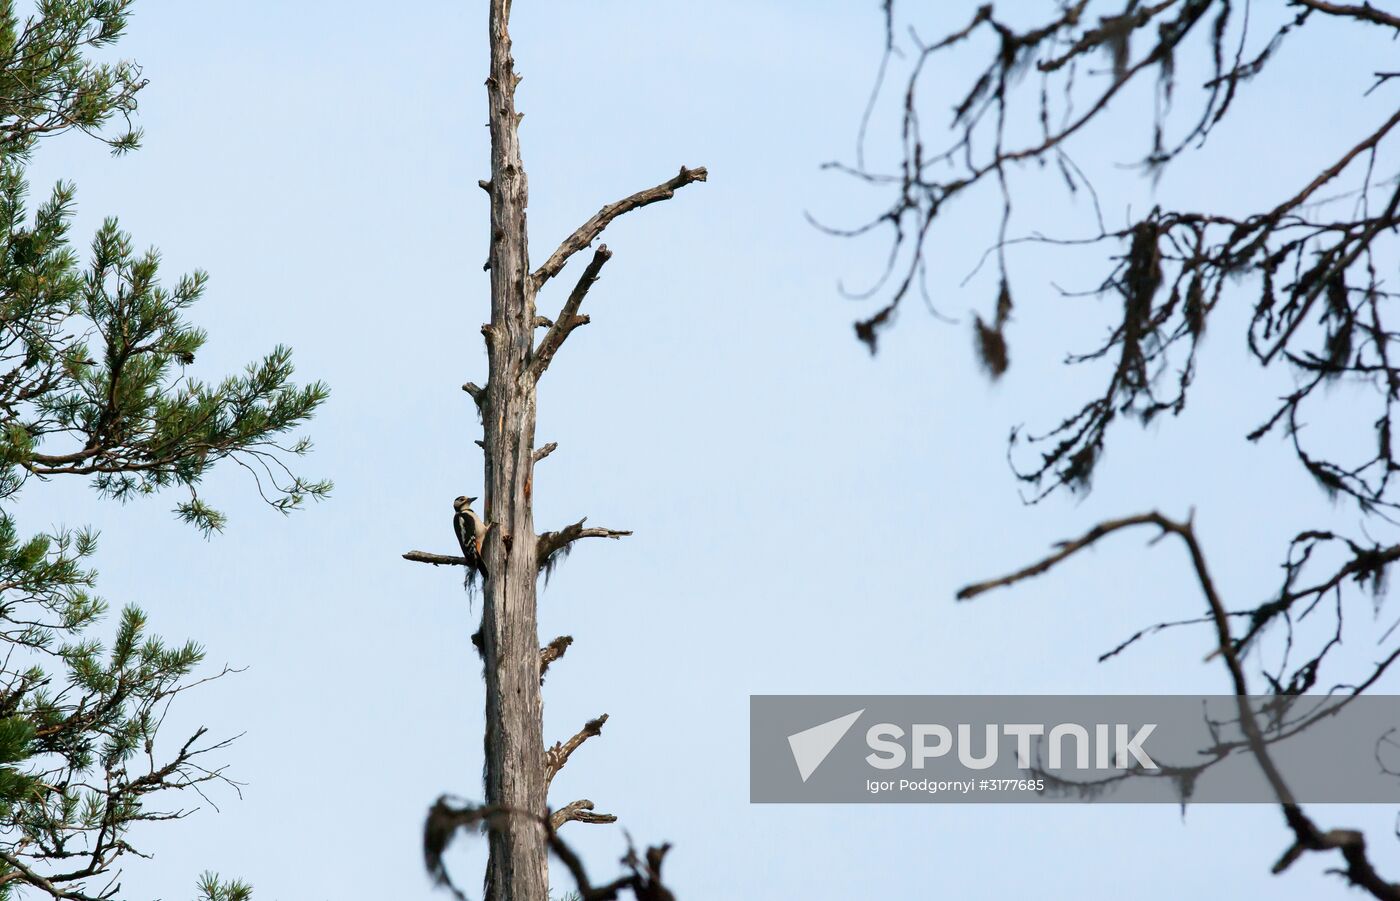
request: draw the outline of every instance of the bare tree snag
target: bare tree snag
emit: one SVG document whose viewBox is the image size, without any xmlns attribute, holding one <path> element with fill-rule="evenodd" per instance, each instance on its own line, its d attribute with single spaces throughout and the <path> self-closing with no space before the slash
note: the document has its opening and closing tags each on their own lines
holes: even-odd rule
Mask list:
<svg viewBox="0 0 1400 901">
<path fill-rule="evenodd" d="M 578 252 L 591 244 L 613 219 L 631 210 L 670 198 L 679 187 L 707 179 L 705 168 L 684 169 L 668 181 L 607 206 L 568 237 L 537 271 L 531 273 L 527 237 L 528 186 L 520 151 L 515 89 L 521 78 L 514 70 L 509 31 L 510 0 L 489 0 L 490 71 L 486 82 L 491 146 L 491 177 L 478 183 L 490 196 L 490 321 L 481 327 L 490 369 L 484 387 L 470 381 L 462 386 L 475 402 L 483 424 L 485 536 L 482 549 L 487 571 L 481 626 L 471 639 L 482 656 L 485 684 L 485 804 L 460 808 L 443 798 L 432 808 L 425 826 L 425 862 L 439 884 L 451 886 L 441 854 L 457 830 L 484 824 L 490 839 L 484 895 L 492 901 L 548 901 L 548 854 L 555 854 L 574 878 L 581 898 L 615 898 L 625 889 L 642 901 L 671 897 L 659 881 L 665 846 L 649 849 L 644 860 L 632 852 L 624 861 L 631 873 L 603 886 L 593 887 L 579 859 L 554 833 L 565 822 L 609 823 L 616 817 L 594 812 L 591 800 L 579 800 L 551 813 L 547 801 L 548 782 L 580 744 L 599 733 L 607 715 L 592 720 L 571 739 L 546 749 L 543 742 L 541 688 L 547 666 L 565 653 L 573 638 L 564 635 L 541 648 L 537 628 L 538 579 L 581 538 L 630 536 L 628 531 L 585 527 L 583 519 L 558 531 L 535 535 L 532 508 L 533 466 L 557 448 L 553 442 L 535 449 L 536 383 L 572 331 L 590 320 L 578 310 L 612 252 L 600 245 L 554 320 L 536 312 L 536 292 Z M 414 550 L 403 555 L 406 560 L 433 565 L 466 566 L 464 556 Z M 536 346 L 534 330 L 547 330 Z"/>
<path fill-rule="evenodd" d="M 534 329 L 534 286 L 530 278 L 526 213 L 528 190 L 520 149 L 514 92 L 518 81 L 514 68 L 509 31 L 510 0 L 491 0 L 489 13 L 490 69 L 486 84 L 491 145 L 490 207 L 491 237 L 489 256 L 491 319 L 484 331 L 490 374 L 485 393 L 485 516 L 494 526 L 487 535 L 485 554 L 491 578 L 485 581 L 482 629 L 486 697 L 485 774 L 486 804 L 506 810 L 543 813 L 547 808 L 544 772 L 536 610 L 536 556 L 531 504 L 524 489 L 531 472 L 536 412 L 533 379 L 526 377 Z M 495 901 L 546 901 L 548 894 L 546 833 L 541 823 L 529 816 L 509 816 L 492 823 L 486 894 Z"/>
</svg>

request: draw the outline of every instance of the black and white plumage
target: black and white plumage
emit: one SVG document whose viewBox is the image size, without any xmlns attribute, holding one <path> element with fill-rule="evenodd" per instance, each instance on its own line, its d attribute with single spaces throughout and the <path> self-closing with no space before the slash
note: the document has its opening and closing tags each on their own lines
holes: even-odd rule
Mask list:
<svg viewBox="0 0 1400 901">
<path fill-rule="evenodd" d="M 455 533 L 463 555 L 468 562 L 469 569 L 479 573 L 483 579 L 488 578 L 483 556 L 484 543 L 487 529 L 485 522 L 472 510 L 471 505 L 477 498 L 460 496 L 455 499 L 453 524 Z"/>
</svg>

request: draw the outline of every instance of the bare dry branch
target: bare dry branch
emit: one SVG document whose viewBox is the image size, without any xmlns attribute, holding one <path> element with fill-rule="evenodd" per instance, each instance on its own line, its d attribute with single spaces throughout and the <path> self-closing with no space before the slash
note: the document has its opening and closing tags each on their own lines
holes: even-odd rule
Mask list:
<svg viewBox="0 0 1400 901">
<path fill-rule="evenodd" d="M 552 781 L 557 772 L 566 764 L 573 752 L 589 738 L 599 735 L 608 718 L 606 713 L 598 717 L 588 721 L 582 729 L 563 743 L 557 742 L 543 753 L 546 772 L 546 784 Z"/>
<path fill-rule="evenodd" d="M 578 313 L 581 304 L 593 283 L 597 281 L 601 268 L 613 255 L 605 244 L 600 245 L 570 294 L 559 315 L 541 340 L 532 357 L 529 365 L 532 376 L 537 379 L 542 375 L 565 340 L 574 329 L 590 322 L 589 317 Z"/>
<path fill-rule="evenodd" d="M 582 538 L 608 538 L 616 540 L 634 534 L 629 530 L 617 530 L 602 528 L 585 527 L 586 517 L 558 531 L 543 532 L 539 536 L 537 546 L 537 561 L 540 568 L 545 569 L 557 553 L 566 553 L 572 543 Z"/>
<path fill-rule="evenodd" d="M 558 446 L 557 442 L 550 442 L 534 450 L 532 457 L 532 462 L 537 463 L 543 460 L 556 450 Z"/>
<path fill-rule="evenodd" d="M 548 667 L 556 660 L 562 658 L 574 640 L 571 636 L 565 635 L 556 638 L 540 650 L 540 680 L 542 685 Z"/>
<path fill-rule="evenodd" d="M 1355 829 L 1335 829 L 1324 832 L 1304 813 L 1276 765 L 1249 701 L 1249 684 L 1240 656 L 1240 642 L 1233 637 L 1229 621 L 1230 614 L 1217 591 L 1191 521 L 1178 522 L 1154 512 L 1102 522 L 1079 539 L 1061 543 L 1056 551 L 1036 563 L 1001 578 L 966 586 L 957 593 L 957 598 L 964 601 L 994 588 L 1005 587 L 1041 574 L 1114 532 L 1143 525 L 1159 528 L 1159 535 L 1176 535 L 1188 549 L 1196 579 L 1207 602 L 1216 633 L 1217 652 L 1228 669 L 1237 703 L 1239 721 L 1251 749 L 1276 797 L 1296 840 L 1273 867 L 1273 872 L 1280 874 L 1307 851 L 1340 851 L 1347 866 L 1338 872 L 1352 885 L 1363 889 L 1382 901 L 1400 901 L 1400 886 L 1380 878 L 1367 856 L 1364 835 Z"/>
<path fill-rule="evenodd" d="M 860 124 L 856 166 L 830 166 L 889 194 L 890 204 L 859 227 L 827 230 L 844 236 L 889 229 L 891 248 L 879 282 L 858 297 L 886 294 L 884 306 L 855 327 L 870 350 L 906 295 L 924 292 L 925 267 L 934 265 L 923 244 L 933 222 L 950 214 L 952 197 L 995 181 L 1001 197 L 1001 223 L 987 255 L 1000 269 L 997 312 L 1009 307 L 1008 251 L 1019 243 L 1123 248 L 1100 282 L 1073 295 L 1100 295 L 1119 300 L 1123 318 L 1095 349 L 1067 357 L 1074 364 L 1103 364 L 1110 375 L 1104 388 L 1041 434 L 1013 433 L 1013 444 L 1039 445 L 1034 464 L 1016 472 L 1041 497 L 1056 489 L 1087 490 L 1112 425 L 1182 413 L 1195 379 L 1197 346 L 1226 290 L 1247 275 L 1260 287 L 1247 335 L 1250 353 L 1260 367 L 1283 363 L 1300 383 L 1249 438 L 1283 430 L 1307 472 L 1328 492 L 1350 495 L 1365 509 L 1400 505 L 1387 491 L 1400 467 L 1392 455 L 1392 410 L 1400 400 L 1400 372 L 1386 315 L 1395 293 L 1380 274 L 1400 223 L 1400 193 L 1383 154 L 1400 128 L 1400 112 L 1345 145 L 1350 148 L 1281 201 L 1246 215 L 1156 208 L 1121 229 L 1108 229 L 1094 185 L 1069 154 L 1086 139 L 1080 133 L 1131 82 L 1156 73 L 1158 95 L 1144 172 L 1155 175 L 1206 140 L 1254 78 L 1279 55 L 1281 43 L 1321 32 L 1309 26 L 1327 16 L 1349 18 L 1356 34 L 1394 28 L 1400 17 L 1366 4 L 1303 0 L 1253 41 L 1249 16 L 1227 0 L 1180 0 L 1133 5 L 1121 15 L 1094 15 L 1086 1 L 1066 2 L 1026 30 L 997 18 L 992 5 L 982 6 L 966 27 L 932 43 L 911 32 L 912 55 L 895 47 L 894 1 L 885 2 L 886 40 L 872 105 L 896 55 L 910 63 L 901 95 L 901 164 L 879 172 L 866 169 L 862 152 L 870 111 Z M 1099 234 L 1069 241 L 1039 234 L 1008 239 L 1013 197 L 1008 172 L 1030 159 L 1062 177 L 1070 194 L 1087 192 L 1093 199 Z M 1374 457 L 1353 461 L 1319 457 L 1307 446 L 1317 432 L 1295 429 L 1327 386 L 1345 376 L 1375 386 Z M 967 69 L 967 86 L 955 95 L 951 137 L 935 146 L 921 107 L 948 82 L 931 77 L 932 58 L 950 53 L 976 32 L 992 37 L 996 49 L 985 62 Z M 1200 109 L 1173 138 L 1166 115 L 1188 46 L 1203 44 L 1208 53 Z M 1008 334 L 978 318 L 977 352 L 994 377 L 1006 368 Z M 1031 90 L 1020 72 L 1038 70 L 1038 129 L 1014 130 L 1014 95 Z M 1074 78 L 1076 67 L 1105 52 L 1113 67 L 1100 78 Z M 1322 197 L 1323 186 L 1337 187 L 1333 198 Z M 1371 196 L 1385 190 L 1390 202 Z"/>
<path fill-rule="evenodd" d="M 675 901 L 674 895 L 661 883 L 661 869 L 670 844 L 648 847 L 644 857 L 640 857 L 631 846 L 622 861 L 631 873 L 600 886 L 593 885 L 580 858 L 558 834 L 553 815 L 545 816 L 532 812 L 500 805 L 477 806 L 459 804 L 442 796 L 431 808 L 425 822 L 424 837 L 424 852 L 427 869 L 437 885 L 448 888 L 460 898 L 466 898 L 452 881 L 445 867 L 442 855 L 458 831 L 471 830 L 484 824 L 489 833 L 504 828 L 505 824 L 514 819 L 538 821 L 546 830 L 549 849 L 560 861 L 573 879 L 581 901 L 615 901 L 623 891 L 631 891 L 636 901 Z M 574 802 L 582 812 L 587 801 Z M 592 815 L 601 818 L 608 815 Z"/>
<path fill-rule="evenodd" d="M 565 553 L 574 541 L 584 538 L 608 538 L 616 540 L 633 534 L 631 530 L 619 530 L 596 527 L 585 527 L 586 517 L 558 531 L 548 531 L 540 534 L 537 543 L 537 560 L 540 568 L 544 569 L 556 554 Z M 467 566 L 467 560 L 459 555 L 441 554 L 417 550 L 412 550 L 401 555 L 407 561 L 436 565 Z"/>
<path fill-rule="evenodd" d="M 591 244 L 614 219 L 628 212 L 659 201 L 670 199 L 679 188 L 695 182 L 707 181 L 707 171 L 703 166 L 692 170 L 682 166 L 678 175 L 654 187 L 641 191 L 622 200 L 605 206 L 567 238 L 531 276 L 535 290 L 560 272 L 571 256 Z"/>
<path fill-rule="evenodd" d="M 1056 552 L 1037 562 L 1005 576 L 965 586 L 956 593 L 957 600 L 969 600 L 987 591 L 1010 586 L 1043 573 L 1113 532 L 1139 525 L 1155 525 L 1165 531 L 1170 528 L 1170 522 L 1159 513 L 1154 512 L 1119 519 L 1106 521 L 1095 526 L 1081 538 L 1058 543 Z"/>
<path fill-rule="evenodd" d="M 467 566 L 468 562 L 464 557 L 453 555 L 445 555 L 414 550 L 403 554 L 403 559 L 411 561 L 430 564 L 435 566 L 442 565 Z"/>
<path fill-rule="evenodd" d="M 1322 0 L 1291 0 L 1292 3 L 1305 7 L 1311 10 L 1334 16 L 1352 18 L 1400 30 L 1400 17 L 1376 8 L 1367 2 L 1358 6 L 1354 5 L 1326 2 Z"/>
<path fill-rule="evenodd" d="M 567 822 L 576 821 L 588 824 L 609 824 L 617 821 L 617 816 L 610 814 L 594 813 L 594 804 L 591 800 L 583 799 L 571 803 L 553 812 L 550 817 L 551 828 L 557 830 Z"/>
<path fill-rule="evenodd" d="M 925 291 L 926 268 L 938 262 L 924 248 L 933 221 L 949 216 L 950 200 L 980 184 L 1000 194 L 1001 223 L 981 264 L 993 259 L 1000 271 L 995 319 L 976 317 L 976 349 L 993 377 L 1006 370 L 1010 304 L 1008 252 L 1022 244 L 1105 249 L 1111 260 L 1101 278 L 1062 295 L 1107 297 L 1115 310 L 1106 338 L 1066 361 L 1104 367 L 1107 383 L 1041 434 L 1012 431 L 1012 452 L 1027 444 L 1039 451 L 1025 467 L 1012 467 L 1037 500 L 1056 490 L 1087 491 L 1112 427 L 1124 422 L 1152 423 L 1163 414 L 1180 415 L 1195 387 L 1198 345 L 1227 294 L 1247 279 L 1258 288 L 1245 334 L 1248 354 L 1259 367 L 1288 367 L 1294 389 L 1261 416 L 1248 441 L 1280 432 L 1309 476 L 1328 494 L 1350 496 L 1363 516 L 1386 518 L 1400 509 L 1393 421 L 1400 398 L 1400 334 L 1387 319 L 1399 294 L 1389 283 L 1400 220 L 1400 188 L 1393 162 L 1400 112 L 1380 113 L 1379 122 L 1345 141 L 1342 155 L 1269 203 L 1242 212 L 1155 208 L 1114 230 L 1105 225 L 1104 207 L 1090 179 L 1069 156 L 1130 82 L 1155 75 L 1155 104 L 1143 173 L 1156 178 L 1179 157 L 1200 147 L 1287 39 L 1296 43 L 1327 31 L 1311 27 L 1327 17 L 1345 19 L 1358 40 L 1382 27 L 1391 38 L 1400 32 L 1400 16 L 1365 2 L 1294 0 L 1259 33 L 1258 19 L 1230 0 L 1171 0 L 1092 9 L 1089 0 L 1065 0 L 1028 25 L 999 19 L 991 4 L 982 5 L 966 27 L 931 43 L 909 28 L 909 47 L 896 46 L 895 0 L 884 0 L 885 41 L 874 92 L 859 128 L 855 166 L 830 166 L 888 194 L 890 203 L 855 228 L 828 231 L 850 237 L 885 228 L 892 240 L 877 284 L 857 297 L 885 296 L 883 306 L 855 327 L 871 351 L 904 297 Z M 1102 657 L 1106 660 L 1161 629 L 1212 625 L 1218 649 L 1239 697 L 1248 691 L 1242 660 L 1272 625 L 1286 630 L 1283 652 L 1260 666 L 1273 694 L 1292 697 L 1316 688 L 1323 658 L 1342 645 L 1343 601 L 1350 585 L 1370 593 L 1373 615 L 1388 573 L 1400 560 L 1400 545 L 1309 528 L 1290 541 L 1281 588 L 1253 608 L 1227 611 L 1210 576 L 1192 525 L 1155 513 L 1104 522 L 1017 572 L 962 588 L 962 601 L 1040 575 L 1114 532 L 1141 526 L 1184 542 L 1208 606 L 1207 615 L 1169 620 L 1141 630 Z M 1282 871 L 1306 851 L 1338 851 L 1347 864 L 1335 871 L 1376 898 L 1395 899 L 1400 889 L 1380 878 L 1367 859 L 1363 835 L 1351 829 L 1321 830 L 1305 815 L 1274 768 L 1257 725 L 1241 700 L 1245 743 L 1264 769 L 1295 839 L 1274 870 Z M 1031 234 L 1009 239 L 1015 171 L 1030 161 L 1092 200 L 1097 230 L 1080 239 Z M 1328 387 L 1344 379 L 1362 386 L 1371 409 L 1355 417 L 1371 447 L 1352 460 L 1305 427 Z M 878 99 L 896 58 L 908 63 L 899 101 L 897 163 L 883 172 L 867 169 L 862 146 Z M 930 62 L 976 34 L 988 38 L 985 62 L 951 67 L 967 81 L 948 102 L 953 106 L 951 138 L 934 144 L 924 106 L 949 83 Z M 1181 128 L 1166 116 L 1180 81 L 1202 85 L 1201 103 Z M 1293 628 L 1324 603 L 1335 606 L 1335 623 L 1315 640 Z M 1399 647 L 1373 666 L 1369 674 L 1331 689 L 1355 698 L 1400 657 Z M 1021 128 L 1012 95 L 1034 93 L 1026 105 L 1039 127 Z M 1276 123 L 1306 127 L 1310 113 L 1292 109 Z M 1201 77 L 1183 74 L 1193 45 Z M 1398 74 L 1378 70 L 1368 95 Z"/>
</svg>

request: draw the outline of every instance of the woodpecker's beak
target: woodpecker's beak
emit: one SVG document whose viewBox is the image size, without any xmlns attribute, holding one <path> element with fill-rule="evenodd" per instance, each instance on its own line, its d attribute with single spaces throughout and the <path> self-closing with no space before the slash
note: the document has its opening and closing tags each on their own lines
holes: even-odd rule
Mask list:
<svg viewBox="0 0 1400 901">
<path fill-rule="evenodd" d="M 477 497 L 466 497 L 465 499 L 468 504 L 474 503 L 477 499 Z"/>
</svg>

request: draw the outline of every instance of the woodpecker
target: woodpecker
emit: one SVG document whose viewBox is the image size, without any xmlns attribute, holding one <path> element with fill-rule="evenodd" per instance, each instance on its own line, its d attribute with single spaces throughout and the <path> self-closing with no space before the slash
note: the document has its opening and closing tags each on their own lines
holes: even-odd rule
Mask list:
<svg viewBox="0 0 1400 901">
<path fill-rule="evenodd" d="M 486 524 L 470 507 L 475 497 L 460 496 L 455 499 L 453 525 L 463 555 L 468 562 L 469 569 L 480 573 L 483 579 L 488 578 L 483 556 L 483 546 L 487 529 Z"/>
</svg>

